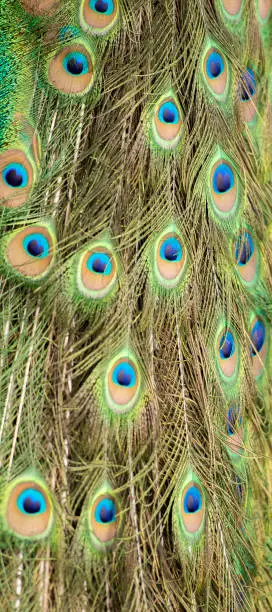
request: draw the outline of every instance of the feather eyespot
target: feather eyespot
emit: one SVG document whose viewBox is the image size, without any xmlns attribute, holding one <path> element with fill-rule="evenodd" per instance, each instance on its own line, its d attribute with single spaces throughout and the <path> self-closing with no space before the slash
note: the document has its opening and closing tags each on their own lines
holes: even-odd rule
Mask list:
<svg viewBox="0 0 272 612">
<path fill-rule="evenodd" d="M 236 244 L 235 253 L 236 261 L 239 266 L 245 266 L 251 259 L 254 253 L 254 246 L 252 238 L 247 232 L 243 236 L 239 236 Z"/>
<path fill-rule="evenodd" d="M 214 173 L 213 180 L 213 185 L 214 191 L 218 194 L 226 193 L 228 191 L 233 188 L 234 184 L 234 175 L 232 169 L 227 164 L 221 163 L 216 169 Z"/>
<path fill-rule="evenodd" d="M 83 53 L 77 52 L 72 52 L 67 54 L 64 58 L 62 63 L 64 68 L 70 75 L 74 76 L 85 75 L 88 71 L 88 61 L 86 57 Z"/>
<path fill-rule="evenodd" d="M 99 243 L 95 243 L 93 247 L 84 252 L 80 259 L 78 269 L 78 286 L 83 294 L 94 299 L 99 299 L 108 295 L 115 287 L 117 280 L 117 262 L 114 254 L 109 245 Z"/>
<path fill-rule="evenodd" d="M 222 337 L 221 335 L 220 344 L 220 357 L 222 360 L 226 360 L 232 357 L 235 351 L 235 345 L 233 336 L 231 332 L 227 331 Z"/>
<path fill-rule="evenodd" d="M 117 515 L 118 511 L 116 502 L 112 495 L 107 494 L 105 495 L 100 495 L 95 501 L 91 510 L 91 524 L 93 533 L 99 542 L 104 543 L 108 543 L 113 541 L 117 533 L 118 527 L 118 520 Z"/>
<path fill-rule="evenodd" d="M 89 0 L 89 3 L 92 8 L 98 13 L 103 14 L 112 15 L 112 14 L 114 10 L 114 4 L 113 0 Z"/>
<path fill-rule="evenodd" d="M 6 166 L 2 172 L 2 176 L 4 181 L 8 187 L 15 188 L 25 188 L 28 183 L 28 174 L 26 168 L 21 164 L 15 163 L 11 163 Z"/>
<path fill-rule="evenodd" d="M 203 543 L 203 534 L 205 522 L 206 504 L 204 491 L 198 477 L 190 470 L 182 481 L 175 499 L 173 515 L 173 525 L 175 532 L 177 542 L 181 555 L 185 558 L 189 553 L 191 557 L 193 547 L 199 548 Z"/>
<path fill-rule="evenodd" d="M 108 367 L 105 379 L 105 396 L 107 406 L 114 412 L 118 414 L 124 414 L 132 410 L 132 409 L 136 404 L 139 397 L 141 385 L 141 375 L 136 361 L 132 356 L 120 355 L 120 357 L 115 359 Z"/>
<path fill-rule="evenodd" d="M 227 88 L 228 80 L 228 71 L 226 62 L 223 56 L 219 50 L 215 48 L 210 48 L 207 52 L 205 56 L 204 63 L 204 72 L 207 84 L 209 88 L 216 97 L 221 100 L 225 99 L 227 93 L 228 87 Z"/>
<path fill-rule="evenodd" d="M 121 359 L 113 366 L 108 376 L 108 382 L 109 392 L 111 399 L 118 408 L 120 410 L 126 410 L 135 403 L 135 398 L 139 384 L 137 372 L 133 363 L 124 359 Z"/>
<path fill-rule="evenodd" d="M 95 518 L 96 522 L 104 525 L 105 524 L 109 524 L 116 521 L 116 506 L 114 501 L 108 497 L 106 497 L 101 500 L 97 505 L 95 511 Z"/>
<path fill-rule="evenodd" d="M 30 281 L 34 282 L 40 280 L 47 275 L 53 264 L 55 253 L 55 237 L 50 227 L 46 225 L 33 225 L 25 228 L 21 230 L 17 230 L 6 238 L 4 253 L 4 257 L 9 269 L 18 275 Z"/>
<path fill-rule="evenodd" d="M 246 72 L 242 75 L 241 80 L 240 88 L 239 93 L 241 102 L 246 102 L 252 98 L 255 94 L 256 90 L 256 80 L 255 76 L 253 72 L 249 67 Z"/>
<path fill-rule="evenodd" d="M 250 329 L 250 353 L 252 361 L 252 367 L 253 375 L 256 379 L 261 375 L 264 369 L 267 355 L 268 345 L 267 332 L 266 328 L 265 323 L 260 317 L 255 317 L 252 322 Z"/>
<path fill-rule="evenodd" d="M 207 62 L 206 66 L 208 77 L 211 79 L 215 79 L 219 77 L 224 72 L 225 68 L 223 59 L 221 55 L 218 51 L 212 50 L 211 50 L 206 61 Z"/>
<path fill-rule="evenodd" d="M 87 534 L 89 542 L 92 547 L 92 552 L 97 551 L 104 552 L 108 549 L 113 547 L 117 536 L 120 532 L 121 524 L 121 516 L 120 512 L 119 501 L 113 491 L 111 484 L 106 481 L 95 493 L 91 495 L 87 504 L 87 512 L 83 515 L 87 517 Z"/>
<path fill-rule="evenodd" d="M 86 265 L 88 269 L 89 270 L 98 274 L 103 274 L 106 276 L 110 275 L 112 271 L 112 266 L 111 259 L 109 255 L 104 253 L 99 253 L 94 252 L 88 259 Z"/>
<path fill-rule="evenodd" d="M 32 539 L 39 538 L 47 536 L 53 525 L 53 510 L 52 503 L 45 488 L 33 480 L 29 481 L 25 480 L 19 482 L 10 490 L 6 507 L 6 520 L 10 529 L 14 534 L 25 538 Z"/>
<path fill-rule="evenodd" d="M 171 149 L 177 146 L 182 136 L 183 128 L 183 122 L 180 108 L 177 102 L 173 97 L 162 97 L 155 108 L 152 126 L 153 137 L 156 143 L 161 147 L 165 149 Z"/>
<path fill-rule="evenodd" d="M 83 0 L 81 4 L 80 15 L 81 26 L 86 32 L 91 31 L 95 35 L 103 35 L 109 32 L 115 24 L 117 20 L 119 12 L 118 0 Z"/>
<path fill-rule="evenodd" d="M 185 487 L 182 495 L 181 502 L 181 514 L 183 523 L 185 529 L 188 533 L 193 534 L 199 530 L 203 521 L 204 517 L 204 513 L 205 507 L 203 495 L 200 487 L 197 483 L 192 481 Z"/>
<path fill-rule="evenodd" d="M 46 502 L 44 497 L 41 492 L 37 490 L 32 488 L 28 488 L 23 491 L 19 496 L 17 500 L 17 506 L 20 511 L 21 512 L 27 515 L 41 514 L 45 512 L 46 508 Z"/>
<path fill-rule="evenodd" d="M 94 65 L 90 50 L 85 44 L 75 43 L 71 42 L 54 55 L 49 61 L 48 72 L 48 78 L 51 85 L 59 91 L 65 94 L 82 95 L 88 92 L 93 84 L 94 78 Z"/>
<path fill-rule="evenodd" d="M 239 101 L 239 109 L 241 117 L 246 123 L 251 123 L 256 115 L 257 109 L 257 84 L 255 75 L 253 71 L 249 67 L 241 77 L 238 89 Z"/>
<path fill-rule="evenodd" d="M 226 421 L 227 439 L 227 446 L 231 452 L 237 454 L 242 452 L 242 417 L 239 405 L 233 404 L 228 408 Z"/>
<path fill-rule="evenodd" d="M 256 355 L 258 351 L 259 354 L 263 347 L 265 340 L 265 328 L 264 324 L 261 320 L 257 320 L 254 325 L 251 331 L 251 341 L 253 346 L 251 346 L 251 356 L 256 356 Z"/>
<path fill-rule="evenodd" d="M 114 369 L 112 373 L 112 380 L 114 384 L 122 388 L 134 388 L 136 381 L 136 374 L 133 365 L 125 362 L 120 362 Z"/>
<path fill-rule="evenodd" d="M 253 241 L 251 234 L 248 232 L 244 232 L 243 234 L 239 235 L 237 239 L 234 244 L 234 253 L 237 269 L 240 275 L 245 282 L 249 283 L 253 283 L 256 278 L 258 259 L 258 254 Z"/>
<path fill-rule="evenodd" d="M 35 167 L 31 158 L 23 150 L 17 149 L 10 149 L 0 153 L 0 205 L 6 208 L 16 208 L 25 204 L 34 186 L 35 174 Z"/>
<path fill-rule="evenodd" d="M 220 369 L 224 377 L 230 379 L 235 373 L 238 363 L 238 357 L 236 343 L 235 338 L 232 332 L 228 328 L 224 332 L 219 335 L 218 346 L 218 351 L 219 363 Z"/>
<path fill-rule="evenodd" d="M 180 237 L 176 232 L 172 231 L 173 232 L 167 232 L 160 236 L 155 246 L 154 257 L 155 255 L 155 271 L 158 282 L 166 288 L 170 288 L 176 286 L 183 276 L 186 260 L 186 251 Z"/>
<path fill-rule="evenodd" d="M 234 170 L 230 163 L 224 160 L 218 160 L 214 165 L 211 172 L 211 191 L 214 204 L 219 213 L 231 213 L 236 208 L 237 200 L 237 191 L 238 193 L 236 175 Z"/>
<path fill-rule="evenodd" d="M 37 257 L 41 258 L 48 257 L 50 248 L 48 239 L 42 234 L 37 232 L 32 234 L 27 235 L 23 240 L 23 246 L 26 253 L 32 257 Z"/>
</svg>

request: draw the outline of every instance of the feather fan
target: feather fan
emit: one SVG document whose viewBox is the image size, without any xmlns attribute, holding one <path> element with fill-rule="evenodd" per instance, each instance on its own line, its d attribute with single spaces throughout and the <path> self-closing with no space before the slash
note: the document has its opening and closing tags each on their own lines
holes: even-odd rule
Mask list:
<svg viewBox="0 0 272 612">
<path fill-rule="evenodd" d="M 95 612 L 268 611 L 272 608 L 271 368 L 272 270 L 272 1 L 264 0 L 0 0 L 0 294 L 0 577 L 2 610 Z"/>
</svg>

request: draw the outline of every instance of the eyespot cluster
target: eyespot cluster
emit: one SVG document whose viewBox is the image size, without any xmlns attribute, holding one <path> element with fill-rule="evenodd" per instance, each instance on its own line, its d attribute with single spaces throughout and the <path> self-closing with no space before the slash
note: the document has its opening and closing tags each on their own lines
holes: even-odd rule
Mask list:
<svg viewBox="0 0 272 612">
<path fill-rule="evenodd" d="M 54 499 L 47 485 L 40 475 L 32 470 L 28 470 L 19 477 L 8 484 L 3 492 L 0 508 L 0 527 L 12 536 L 21 540 L 33 542 L 48 539 L 52 540 L 56 539 L 59 522 L 59 513 Z M 121 505 L 119 500 L 112 490 L 111 484 L 106 482 L 93 494 L 87 499 L 87 503 L 83 510 L 83 516 L 86 532 L 86 536 L 95 550 L 102 551 L 113 546 L 120 533 L 121 521 Z"/>
</svg>

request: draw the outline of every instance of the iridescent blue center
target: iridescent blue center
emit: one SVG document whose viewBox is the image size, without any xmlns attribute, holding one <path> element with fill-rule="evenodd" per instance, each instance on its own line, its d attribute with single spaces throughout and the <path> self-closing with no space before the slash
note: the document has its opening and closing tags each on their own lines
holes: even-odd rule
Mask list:
<svg viewBox="0 0 272 612">
<path fill-rule="evenodd" d="M 265 327 L 263 322 L 261 320 L 257 320 L 254 325 L 250 335 L 251 342 L 253 346 L 250 347 L 251 355 L 254 356 L 262 350 L 265 341 L 266 333 Z"/>
<path fill-rule="evenodd" d="M 89 3 L 90 8 L 95 11 L 101 14 L 106 15 L 111 15 L 114 11 L 114 4 L 113 0 L 90 0 Z"/>
<path fill-rule="evenodd" d="M 4 181 L 9 187 L 14 188 L 23 188 L 27 186 L 28 182 L 28 175 L 27 171 L 22 164 L 16 163 L 11 163 L 6 166 L 2 172 L 2 176 Z"/>
<path fill-rule="evenodd" d="M 37 257 L 41 259 L 47 257 L 50 249 L 48 240 L 42 234 L 38 233 L 34 233 L 27 236 L 23 239 L 23 246 L 28 255 L 33 256 L 31 257 L 37 258 Z"/>
<path fill-rule="evenodd" d="M 242 417 L 240 413 L 240 408 L 237 406 L 231 406 L 228 411 L 227 420 L 227 429 L 228 435 L 233 435 L 237 429 L 237 428 L 241 426 L 242 422 Z"/>
<path fill-rule="evenodd" d="M 184 511 L 189 514 L 192 514 L 199 511 L 201 509 L 202 505 L 202 496 L 198 488 L 194 486 L 191 486 L 186 493 L 184 500 Z"/>
<path fill-rule="evenodd" d="M 253 71 L 249 68 L 248 68 L 246 72 L 242 75 L 239 90 L 239 96 L 241 101 L 244 102 L 248 101 L 249 99 L 253 97 L 256 91 L 256 79 Z"/>
<path fill-rule="evenodd" d="M 96 522 L 104 524 L 113 523 L 116 519 L 116 505 L 114 501 L 110 498 L 105 498 L 99 502 L 95 510 L 95 518 Z"/>
<path fill-rule="evenodd" d="M 110 256 L 108 254 L 100 252 L 93 252 L 90 256 L 87 261 L 87 269 L 90 271 L 101 275 L 108 276 L 112 273 L 112 264 Z"/>
<path fill-rule="evenodd" d="M 235 255 L 236 261 L 239 266 L 243 266 L 247 264 L 250 260 L 254 252 L 254 246 L 252 238 L 249 233 L 244 234 L 239 236 L 236 244 L 235 251 Z"/>
<path fill-rule="evenodd" d="M 41 492 L 35 489 L 31 488 L 26 488 L 18 497 L 17 502 L 17 506 L 20 511 L 24 514 L 31 515 L 44 513 L 46 510 L 46 502 L 44 497 Z"/>
<path fill-rule="evenodd" d="M 112 379 L 114 383 L 120 386 L 124 387 L 129 388 L 133 387 L 136 383 L 136 372 L 131 364 L 124 361 L 118 364 L 114 369 L 112 375 Z"/>
<path fill-rule="evenodd" d="M 234 176 L 233 172 L 227 164 L 223 163 L 216 167 L 213 177 L 213 188 L 216 193 L 219 194 L 225 193 L 233 188 L 234 184 Z"/>
<path fill-rule="evenodd" d="M 177 238 L 173 237 L 168 237 L 162 244 L 160 248 L 160 257 L 165 260 L 169 262 L 176 262 L 181 261 L 182 257 L 182 248 L 180 242 Z"/>
<path fill-rule="evenodd" d="M 218 77 L 223 73 L 224 69 L 224 62 L 222 57 L 218 52 L 214 51 L 209 55 L 209 56 L 207 60 L 206 67 L 207 72 L 208 76 L 210 79 L 214 79 Z"/>
<path fill-rule="evenodd" d="M 175 103 L 171 101 L 167 101 L 160 106 L 158 114 L 158 117 L 161 122 L 167 124 L 177 124 L 179 121 L 179 112 L 177 107 Z"/>
<path fill-rule="evenodd" d="M 221 337 L 219 346 L 220 350 L 220 358 L 223 360 L 230 359 L 228 358 L 232 357 L 235 351 L 235 344 L 233 336 L 231 332 L 229 331 L 228 331 Z"/>
<path fill-rule="evenodd" d="M 79 76 L 83 75 L 87 73 L 89 68 L 88 65 L 88 60 L 84 54 L 76 51 L 74 51 L 67 54 L 63 60 L 63 65 L 66 71 L 72 76 Z"/>
</svg>

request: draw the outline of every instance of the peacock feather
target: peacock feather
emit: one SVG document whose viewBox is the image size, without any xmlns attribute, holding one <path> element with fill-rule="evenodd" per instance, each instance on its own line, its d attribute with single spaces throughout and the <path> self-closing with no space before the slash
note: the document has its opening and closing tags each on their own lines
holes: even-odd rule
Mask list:
<svg viewBox="0 0 272 612">
<path fill-rule="evenodd" d="M 1 609 L 9 611 L 133 612 L 268 611 L 272 608 L 271 368 L 272 278 L 272 0 L 0 0 L 0 510 L 0 563 Z"/>
</svg>

